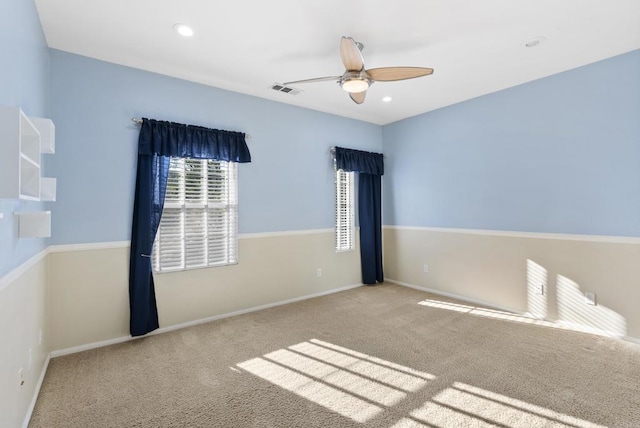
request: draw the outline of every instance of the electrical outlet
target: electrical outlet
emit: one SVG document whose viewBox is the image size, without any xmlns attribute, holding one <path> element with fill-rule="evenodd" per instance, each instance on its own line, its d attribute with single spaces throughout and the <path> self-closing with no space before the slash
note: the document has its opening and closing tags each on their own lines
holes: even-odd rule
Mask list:
<svg viewBox="0 0 640 428">
<path fill-rule="evenodd" d="M 424 273 L 428 273 L 429 272 L 429 268 L 428 264 L 423 264 L 423 271 Z"/>
<path fill-rule="evenodd" d="M 537 284 L 536 290 L 536 294 L 540 295 L 544 295 L 544 284 L 540 283 L 541 284 Z"/>
<path fill-rule="evenodd" d="M 596 305 L 596 294 L 592 292 L 586 292 L 584 293 L 585 297 L 585 303 L 589 305 Z"/>
<path fill-rule="evenodd" d="M 41 345 L 42 345 L 43 335 L 42 329 L 39 330 L 38 340 L 38 344 Z"/>
<path fill-rule="evenodd" d="M 322 269 L 318 268 L 317 271 L 317 277 L 321 277 L 322 275 Z"/>
</svg>

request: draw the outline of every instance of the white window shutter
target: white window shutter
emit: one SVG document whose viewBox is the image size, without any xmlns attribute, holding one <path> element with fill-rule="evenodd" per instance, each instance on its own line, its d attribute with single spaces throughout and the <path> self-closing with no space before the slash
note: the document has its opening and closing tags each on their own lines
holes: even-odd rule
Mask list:
<svg viewBox="0 0 640 428">
<path fill-rule="evenodd" d="M 207 226 L 206 211 L 204 207 L 198 208 L 191 208 L 187 207 L 185 210 L 185 250 L 186 268 L 207 267 Z"/>
<path fill-rule="evenodd" d="M 337 251 L 345 251 L 353 249 L 354 239 L 354 180 L 354 173 L 341 170 L 336 170 L 336 175 L 335 179 L 336 189 L 335 214 L 335 239 Z"/>
<path fill-rule="evenodd" d="M 163 272 L 237 263 L 237 164 L 228 162 L 207 160 L 171 158 L 165 203 L 160 225 L 154 244 L 153 255 L 153 264 L 155 272 Z"/>
<path fill-rule="evenodd" d="M 184 268 L 184 240 L 183 236 L 184 224 L 184 214 L 181 208 L 171 208 L 165 207 L 154 245 L 153 253 L 156 270 L 171 270 L 178 270 Z"/>
</svg>

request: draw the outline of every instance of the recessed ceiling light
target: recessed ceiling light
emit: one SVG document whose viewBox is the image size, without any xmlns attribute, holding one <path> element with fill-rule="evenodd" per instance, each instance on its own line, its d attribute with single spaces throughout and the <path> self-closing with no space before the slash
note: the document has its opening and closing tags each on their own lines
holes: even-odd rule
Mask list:
<svg viewBox="0 0 640 428">
<path fill-rule="evenodd" d="M 547 39 L 544 37 L 536 37 L 524 43 L 524 46 L 528 48 L 536 47 L 537 46 L 544 42 Z"/>
<path fill-rule="evenodd" d="M 392 97 L 390 96 L 386 96 L 382 98 L 382 101 L 386 103 L 387 103 L 392 101 Z"/>
<path fill-rule="evenodd" d="M 190 37 L 194 35 L 194 32 L 192 28 L 185 24 L 179 23 L 177 23 L 173 25 L 173 29 L 179 34 L 184 37 Z"/>
</svg>

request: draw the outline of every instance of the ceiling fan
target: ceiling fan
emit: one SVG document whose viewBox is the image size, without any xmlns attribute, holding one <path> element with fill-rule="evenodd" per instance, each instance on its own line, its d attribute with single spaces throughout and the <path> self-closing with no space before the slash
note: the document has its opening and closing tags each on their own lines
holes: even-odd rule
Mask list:
<svg viewBox="0 0 640 428">
<path fill-rule="evenodd" d="M 368 69 L 364 69 L 364 60 L 361 52 L 363 48 L 363 44 L 355 41 L 350 37 L 342 36 L 340 44 L 340 55 L 346 70 L 341 76 L 332 76 L 285 82 L 284 85 L 329 81 L 334 80 L 340 85 L 342 89 L 349 93 L 350 98 L 357 104 L 362 104 L 365 99 L 367 89 L 376 81 L 396 81 L 410 79 L 433 74 L 433 68 L 417 67 L 387 67 Z"/>
</svg>

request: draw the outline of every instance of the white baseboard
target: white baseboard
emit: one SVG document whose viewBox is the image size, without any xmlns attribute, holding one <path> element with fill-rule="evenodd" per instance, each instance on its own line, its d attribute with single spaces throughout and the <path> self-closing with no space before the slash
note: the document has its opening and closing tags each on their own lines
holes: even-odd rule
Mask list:
<svg viewBox="0 0 640 428">
<path fill-rule="evenodd" d="M 44 363 L 37 383 L 34 391 L 33 396 L 23 422 L 22 428 L 28 428 L 31 418 L 34 409 L 47 371 L 51 356 L 48 354 Z"/>
<path fill-rule="evenodd" d="M 483 301 L 452 293 L 420 286 L 403 282 L 389 278 L 385 278 L 385 281 L 406 287 L 442 296 L 451 298 L 472 304 L 502 311 L 509 312 L 520 315 L 525 315 L 524 313 L 518 310 L 501 306 L 488 302 Z"/>
<path fill-rule="evenodd" d="M 137 337 L 125 336 L 68 348 L 52 351 L 50 354 L 51 358 L 62 356 L 102 347 L 125 342 L 181 329 L 210 322 L 271 308 L 313 298 L 324 296 L 364 286 L 360 283 L 320 292 L 285 300 L 249 308 L 182 323 L 170 326 L 160 328 L 146 335 Z"/>
<path fill-rule="evenodd" d="M 640 345 L 640 338 L 636 338 L 628 336 L 625 336 L 621 338 L 629 342 Z"/>
<path fill-rule="evenodd" d="M 55 350 L 50 353 L 51 358 L 54 358 L 62 356 L 76 353 L 107 346 L 125 342 L 138 339 L 138 338 L 147 337 L 145 336 L 136 337 L 126 336 L 85 344 L 59 350 Z"/>
</svg>

